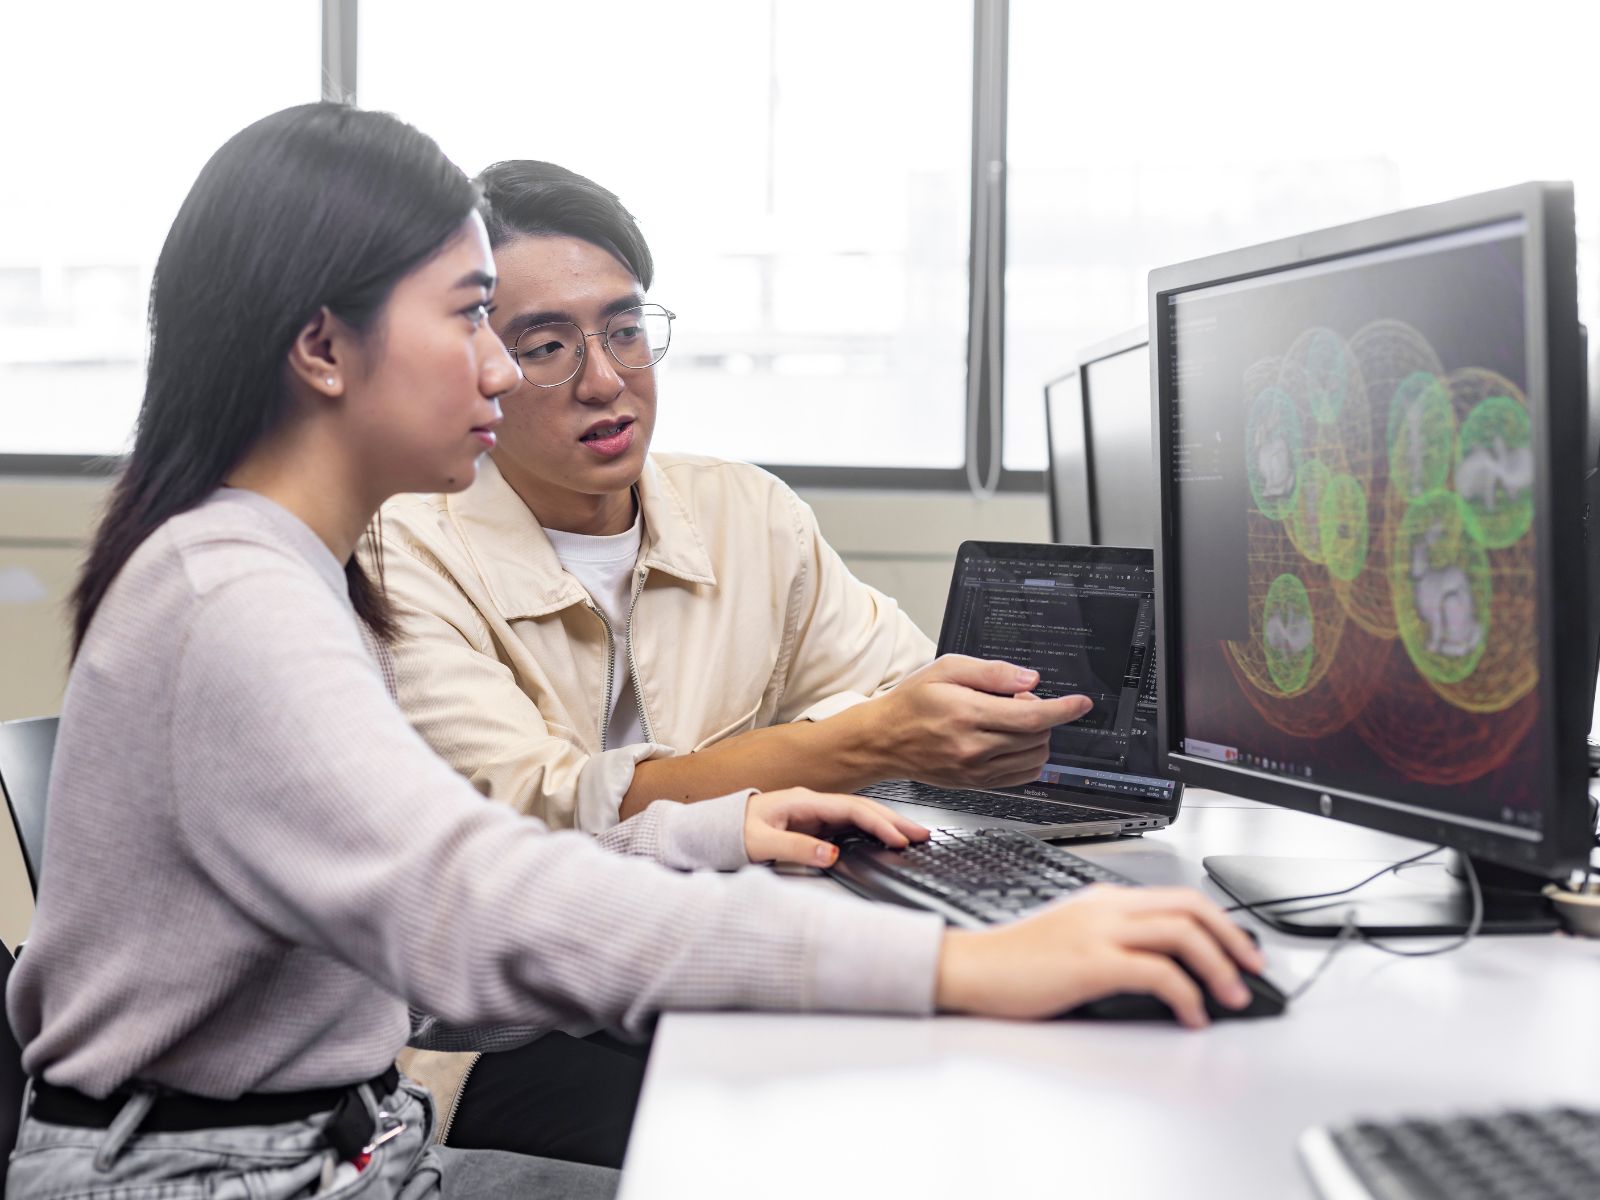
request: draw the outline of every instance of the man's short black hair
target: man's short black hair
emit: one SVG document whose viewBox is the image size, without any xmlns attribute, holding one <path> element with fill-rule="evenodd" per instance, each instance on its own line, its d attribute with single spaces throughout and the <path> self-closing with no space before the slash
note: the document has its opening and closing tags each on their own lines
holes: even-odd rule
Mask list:
<svg viewBox="0 0 1600 1200">
<path fill-rule="evenodd" d="M 653 258 L 634 217 L 624 208 L 616 195 L 590 180 L 556 164 L 533 160 L 506 160 L 489 166 L 475 179 L 482 192 L 481 210 L 493 249 L 521 236 L 565 236 L 587 241 L 611 253 L 629 268 L 644 290 L 650 287 L 653 276 Z"/>
</svg>

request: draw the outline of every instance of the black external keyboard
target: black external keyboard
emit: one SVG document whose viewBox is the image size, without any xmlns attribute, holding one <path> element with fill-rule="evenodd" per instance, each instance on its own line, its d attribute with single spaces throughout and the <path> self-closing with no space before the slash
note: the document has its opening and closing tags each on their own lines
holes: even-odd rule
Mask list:
<svg viewBox="0 0 1600 1200">
<path fill-rule="evenodd" d="M 864 787 L 858 794 L 874 798 L 1044 826 L 1127 820 L 1126 815 L 1087 806 L 1069 805 L 1040 801 L 998 793 L 943 788 L 908 780 L 891 780 Z"/>
<path fill-rule="evenodd" d="M 831 873 L 839 882 L 867 897 L 935 911 L 954 924 L 973 927 L 1010 920 L 1086 885 L 1099 882 L 1133 884 L 1130 879 L 1026 834 L 1010 830 L 937 829 L 929 840 L 900 851 L 890 850 L 871 839 L 845 840 Z"/>
<path fill-rule="evenodd" d="M 1479 1117 L 1361 1123 L 1307 1131 L 1300 1144 L 1301 1159 L 1325 1200 L 1589 1200 L 1600 1197 L 1600 1111 L 1562 1109 L 1507 1111 Z"/>
</svg>

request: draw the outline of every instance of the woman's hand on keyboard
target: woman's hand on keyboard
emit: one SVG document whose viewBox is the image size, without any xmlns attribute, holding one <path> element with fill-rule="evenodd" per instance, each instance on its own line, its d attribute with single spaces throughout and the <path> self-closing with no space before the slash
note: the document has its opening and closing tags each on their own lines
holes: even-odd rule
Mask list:
<svg viewBox="0 0 1600 1200">
<path fill-rule="evenodd" d="M 1208 1024 L 1200 983 L 1223 1005 L 1243 1009 L 1251 998 L 1240 978 L 1240 968 L 1258 974 L 1264 966 L 1259 949 L 1217 906 L 1193 889 L 1094 885 L 1070 899 L 1024 919 L 982 931 L 948 930 L 945 936 L 938 969 L 936 1004 L 943 1010 L 1014 1018 L 1045 1018 L 1117 992 L 1151 994 L 1168 1005 L 1182 1024 L 1197 1029 Z"/>
<path fill-rule="evenodd" d="M 896 850 L 929 837 L 928 829 L 874 801 L 859 796 L 816 792 L 803 787 L 753 794 L 747 802 L 744 825 L 745 850 L 751 862 L 777 862 L 819 867 L 830 867 L 838 857 L 838 847 L 813 835 L 861 830 Z"/>
</svg>

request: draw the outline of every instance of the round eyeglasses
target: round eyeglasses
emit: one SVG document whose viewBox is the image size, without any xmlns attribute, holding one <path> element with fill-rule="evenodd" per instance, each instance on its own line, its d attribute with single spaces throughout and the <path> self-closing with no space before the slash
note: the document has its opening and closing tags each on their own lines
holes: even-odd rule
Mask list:
<svg viewBox="0 0 1600 1200">
<path fill-rule="evenodd" d="M 561 322 L 536 325 L 523 330 L 510 350 L 524 377 L 533 386 L 548 388 L 563 385 L 581 373 L 589 338 L 598 337 L 617 365 L 634 370 L 649 368 L 661 360 L 668 348 L 675 314 L 659 304 L 650 303 L 630 308 L 612 315 L 602 330 L 588 333 L 573 323 Z"/>
</svg>

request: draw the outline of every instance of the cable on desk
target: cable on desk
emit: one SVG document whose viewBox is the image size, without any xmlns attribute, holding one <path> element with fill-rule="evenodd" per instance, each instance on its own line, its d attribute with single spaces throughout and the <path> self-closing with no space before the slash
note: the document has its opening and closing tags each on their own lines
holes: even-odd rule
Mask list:
<svg viewBox="0 0 1600 1200">
<path fill-rule="evenodd" d="M 1311 988 L 1325 972 L 1339 952 L 1352 941 L 1359 939 L 1359 929 L 1354 920 L 1353 911 L 1347 911 L 1342 926 L 1333 944 L 1309 975 L 1287 995 L 1290 1001 L 1296 1001 Z"/>
<path fill-rule="evenodd" d="M 1481 931 L 1485 908 L 1482 886 L 1470 857 L 1462 854 L 1472 900 L 1472 915 L 1466 928 L 1455 940 L 1445 945 L 1419 950 L 1403 949 L 1386 944 L 1361 932 L 1351 909 L 1346 912 L 1344 922 L 1333 944 L 1308 976 L 1288 994 L 1290 1000 L 1297 1000 L 1318 981 L 1338 954 L 1351 942 L 1360 941 L 1383 953 L 1406 958 L 1432 957 L 1456 951 L 1474 939 Z M 1349 887 L 1329 892 L 1306 894 L 1250 903 L 1240 902 L 1226 908 L 1227 913 L 1245 910 L 1264 920 L 1258 909 L 1292 903 L 1333 898 L 1351 893 L 1382 877 L 1444 849 L 1442 844 L 1387 866 Z"/>
<path fill-rule="evenodd" d="M 1410 857 L 1385 866 L 1353 885 L 1333 891 L 1296 895 L 1250 903 L 1238 902 L 1223 910 L 1230 913 L 1245 910 L 1263 920 L 1267 920 L 1256 909 L 1272 906 L 1316 900 L 1335 898 L 1355 892 L 1385 875 L 1417 862 L 1445 848 L 1441 843 Z"/>
<path fill-rule="evenodd" d="M 1481 884 L 1470 856 L 1463 854 L 1461 860 L 1465 867 L 1473 902 L 1472 916 L 1467 927 L 1456 940 L 1443 946 L 1420 950 L 1406 950 L 1384 944 L 1358 931 L 1358 935 L 1363 942 L 1385 953 L 1400 957 L 1417 958 L 1435 956 L 1455 951 L 1469 943 L 1481 930 L 1484 914 L 1484 898 Z"/>
</svg>

